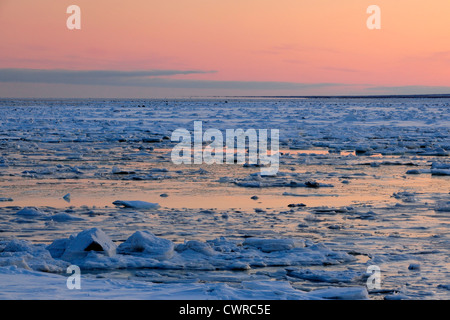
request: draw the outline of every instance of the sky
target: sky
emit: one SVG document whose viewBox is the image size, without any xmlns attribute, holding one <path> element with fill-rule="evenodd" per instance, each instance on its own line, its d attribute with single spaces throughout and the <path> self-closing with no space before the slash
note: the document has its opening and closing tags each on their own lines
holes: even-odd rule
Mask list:
<svg viewBox="0 0 450 320">
<path fill-rule="evenodd" d="M 369 0 L 127 0 L 0 0 L 0 97 L 47 98 L 150 98 L 237 95 L 362 95 L 450 93 L 450 1 L 446 0 Z M 81 30 L 68 30 L 66 23 L 70 15 L 66 11 L 71 4 L 81 8 Z M 381 29 L 370 30 L 366 23 L 371 14 L 367 13 L 369 5 L 377 5 L 381 11 Z"/>
</svg>

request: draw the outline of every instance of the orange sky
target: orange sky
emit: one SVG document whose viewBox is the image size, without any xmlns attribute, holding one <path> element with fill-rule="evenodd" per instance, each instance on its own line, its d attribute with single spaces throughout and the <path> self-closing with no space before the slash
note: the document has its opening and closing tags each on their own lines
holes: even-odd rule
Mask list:
<svg viewBox="0 0 450 320">
<path fill-rule="evenodd" d="M 171 76 L 176 79 L 193 79 L 213 81 L 288 82 L 312 84 L 321 83 L 346 84 L 341 87 L 328 88 L 329 94 L 366 93 L 366 87 L 394 87 L 415 86 L 440 87 L 440 92 L 450 86 L 450 0 L 435 0 L 428 2 L 421 0 L 219 0 L 94 0 L 0 0 L 0 68 L 94 70 L 199 70 L 216 72 L 210 73 Z M 66 8 L 73 3 L 80 6 L 82 14 L 82 30 L 69 31 L 66 27 Z M 381 8 L 382 30 L 369 30 L 366 26 L 367 6 L 377 4 Z M 26 94 L 25 87 L 31 84 L 1 82 L 0 96 L 14 96 L 16 91 Z M 269 90 L 258 90 L 258 94 L 275 93 Z M 314 90 L 299 92 L 299 94 L 316 94 Z M 215 94 L 225 91 L 203 90 L 207 93 Z M 174 95 L 178 91 L 185 95 L 186 90 L 173 89 Z M 155 92 L 146 88 L 151 95 Z"/>
</svg>

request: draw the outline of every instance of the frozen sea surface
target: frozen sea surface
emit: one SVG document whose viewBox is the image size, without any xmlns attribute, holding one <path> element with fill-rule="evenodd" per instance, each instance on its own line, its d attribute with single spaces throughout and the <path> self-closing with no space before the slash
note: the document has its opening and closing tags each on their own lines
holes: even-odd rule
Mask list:
<svg viewBox="0 0 450 320">
<path fill-rule="evenodd" d="M 195 298 L 228 299 L 254 298 L 281 299 L 341 298 L 360 299 L 449 299 L 450 271 L 449 207 L 450 199 L 450 99 L 227 99 L 141 100 L 0 100 L 0 283 L 1 298 L 29 297 L 34 288 L 49 288 L 42 297 L 57 298 L 67 294 L 65 269 L 72 263 L 79 265 L 90 296 L 94 298 L 120 297 L 122 293 L 133 298 L 183 298 L 192 291 Z M 280 172 L 274 177 L 261 177 L 259 168 L 239 165 L 173 165 L 169 154 L 175 144 L 170 141 L 171 132 L 179 127 L 193 131 L 193 122 L 202 120 L 204 129 L 280 129 Z M 379 265 L 382 277 L 381 290 L 366 290 L 367 266 Z M 101 230 L 94 237 L 102 249 L 95 245 L 84 251 L 95 240 L 74 241 L 79 234 L 87 235 L 92 228 Z M 89 298 L 85 292 L 71 295 L 76 298 Z"/>
</svg>

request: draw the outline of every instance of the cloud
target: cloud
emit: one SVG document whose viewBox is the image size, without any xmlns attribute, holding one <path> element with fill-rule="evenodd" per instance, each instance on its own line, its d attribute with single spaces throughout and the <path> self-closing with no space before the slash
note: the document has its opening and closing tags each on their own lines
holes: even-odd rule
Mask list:
<svg viewBox="0 0 450 320">
<path fill-rule="evenodd" d="M 276 81 L 226 81 L 173 78 L 176 76 L 197 75 L 214 73 L 216 71 L 188 70 L 154 70 L 132 71 L 104 70 L 75 70 L 53 69 L 0 69 L 0 96 L 7 97 L 130 97 L 169 96 L 216 95 L 347 95 L 394 95 L 425 94 L 450 94 L 450 87 L 440 86 L 376 86 L 369 84 L 315 83 L 282 82 Z M 352 72 L 352 69 L 340 69 L 336 71 Z"/>
<path fill-rule="evenodd" d="M 76 70 L 54 69 L 16 69 L 11 68 L 7 69 L 0 69 L 0 82 L 54 83 L 75 84 L 107 85 L 128 86 L 144 86 L 155 77 L 168 76 L 185 75 L 213 73 L 216 71 L 186 70 L 155 70 L 133 71 L 103 70 Z"/>
<path fill-rule="evenodd" d="M 216 81 L 210 80 L 176 79 L 170 78 L 170 76 L 204 74 L 215 73 L 215 71 L 187 70 L 188 71 L 176 70 L 123 71 L 111 70 L 74 70 L 52 69 L 0 69 L 0 82 L 17 83 L 61 84 L 72 85 L 90 85 L 113 86 L 138 87 L 172 88 L 177 89 L 223 89 L 246 90 L 292 90 L 341 86 L 344 84 L 330 83 L 318 83 L 310 84 L 291 82 L 263 81 Z"/>
</svg>

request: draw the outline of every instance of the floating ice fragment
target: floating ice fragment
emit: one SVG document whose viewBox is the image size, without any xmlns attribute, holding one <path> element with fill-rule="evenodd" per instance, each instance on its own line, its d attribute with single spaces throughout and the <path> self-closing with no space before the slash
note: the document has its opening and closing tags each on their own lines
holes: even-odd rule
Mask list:
<svg viewBox="0 0 450 320">
<path fill-rule="evenodd" d="M 440 284 L 436 287 L 439 289 L 445 289 L 450 291 L 450 284 Z"/>
<path fill-rule="evenodd" d="M 420 269 L 421 269 L 419 264 L 413 263 L 411 263 L 408 268 L 408 270 L 413 270 L 420 271 Z"/>
<path fill-rule="evenodd" d="M 362 276 L 361 274 L 354 271 L 332 271 L 324 270 L 302 269 L 296 269 L 287 268 L 287 275 L 291 277 L 307 280 L 314 282 L 340 283 L 350 283 L 356 280 L 357 278 Z"/>
<path fill-rule="evenodd" d="M 67 213 L 59 213 L 48 217 L 48 219 L 58 222 L 79 221 L 81 221 L 85 220 L 85 219 L 71 215 Z"/>
<path fill-rule="evenodd" d="M 305 207 L 306 205 L 302 203 L 299 203 L 295 204 L 288 204 L 288 207 L 292 208 L 297 207 Z"/>
<path fill-rule="evenodd" d="M 126 208 L 143 209 L 156 209 L 160 207 L 159 204 L 142 201 L 126 201 L 118 200 L 113 202 L 113 204 L 117 206 L 122 206 Z"/>
<path fill-rule="evenodd" d="M 41 211 L 38 209 L 34 207 L 25 207 L 16 213 L 16 215 L 31 217 L 43 216 L 47 214 L 46 213 Z"/>
<path fill-rule="evenodd" d="M 405 295 L 396 293 L 397 294 L 387 295 L 383 298 L 386 300 L 406 300 L 410 299 L 406 296 Z"/>
<path fill-rule="evenodd" d="M 122 175 L 135 174 L 135 171 L 131 171 L 123 170 L 115 166 L 113 166 L 112 171 L 113 174 Z"/>
<path fill-rule="evenodd" d="M 433 162 L 431 168 L 434 169 L 450 169 L 450 163 L 443 163 L 437 162 Z"/>
<path fill-rule="evenodd" d="M 431 174 L 437 176 L 449 176 L 450 174 L 450 169 L 431 169 Z"/>
<path fill-rule="evenodd" d="M 162 138 L 160 137 L 147 137 L 149 138 L 144 138 L 143 137 L 142 142 L 147 143 L 155 143 L 162 142 Z"/>
<path fill-rule="evenodd" d="M 64 195 L 63 198 L 66 202 L 70 203 L 71 199 L 71 196 L 69 192 L 68 194 Z"/>
<path fill-rule="evenodd" d="M 415 197 L 415 193 L 410 193 L 412 192 L 403 191 L 405 192 L 400 192 L 394 193 L 392 197 L 396 198 L 397 199 L 401 200 L 404 202 L 413 203 L 411 202 L 416 202 L 417 200 Z"/>
<path fill-rule="evenodd" d="M 408 174 L 418 174 L 422 173 L 422 170 L 414 169 L 410 169 L 412 170 L 409 170 L 405 173 Z"/>
<path fill-rule="evenodd" d="M 302 241 L 290 239 L 271 239 L 251 238 L 247 238 L 243 244 L 245 246 L 254 247 L 258 249 L 263 252 L 270 253 L 268 252 L 281 251 L 290 250 L 294 248 L 300 247 L 304 247 L 304 242 Z"/>
<path fill-rule="evenodd" d="M 435 208 L 435 211 L 444 212 L 450 212 L 450 201 L 446 202 L 443 202 L 439 203 L 438 202 Z"/>
</svg>

